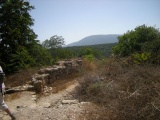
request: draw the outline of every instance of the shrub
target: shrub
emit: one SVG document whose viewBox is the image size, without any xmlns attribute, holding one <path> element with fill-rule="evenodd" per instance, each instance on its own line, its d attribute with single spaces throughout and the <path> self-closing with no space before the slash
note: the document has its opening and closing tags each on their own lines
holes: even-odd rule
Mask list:
<svg viewBox="0 0 160 120">
<path fill-rule="evenodd" d="M 90 55 L 85 55 L 85 59 L 86 59 L 92 62 L 92 60 L 93 62 L 95 58 L 92 54 Z"/>
<path fill-rule="evenodd" d="M 139 63 L 138 64 L 142 62 L 147 61 L 155 64 L 159 64 L 159 60 L 160 56 L 159 57 L 160 51 L 160 33 L 159 29 L 158 29 L 154 27 L 149 27 L 145 25 L 142 25 L 137 27 L 133 30 L 129 31 L 123 35 L 118 37 L 118 44 L 112 48 L 112 50 L 113 54 L 121 57 L 132 56 L 132 54 L 135 58 L 135 61 Z"/>
</svg>

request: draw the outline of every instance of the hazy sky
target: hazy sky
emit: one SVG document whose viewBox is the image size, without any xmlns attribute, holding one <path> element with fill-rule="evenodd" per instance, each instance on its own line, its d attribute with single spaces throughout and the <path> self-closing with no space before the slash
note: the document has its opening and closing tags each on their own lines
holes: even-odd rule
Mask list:
<svg viewBox="0 0 160 120">
<path fill-rule="evenodd" d="M 31 16 L 35 20 L 33 28 L 34 32 L 38 35 L 38 40 L 43 41 L 50 38 L 54 35 L 62 36 L 65 40 L 66 44 L 72 43 L 73 42 L 78 41 L 83 38 L 90 35 L 105 34 L 124 34 L 127 30 L 131 30 L 140 25 L 147 24 L 145 25 L 152 26 L 156 25 L 156 28 L 160 28 L 160 0 L 27 0 L 36 8 L 30 12 Z"/>
</svg>

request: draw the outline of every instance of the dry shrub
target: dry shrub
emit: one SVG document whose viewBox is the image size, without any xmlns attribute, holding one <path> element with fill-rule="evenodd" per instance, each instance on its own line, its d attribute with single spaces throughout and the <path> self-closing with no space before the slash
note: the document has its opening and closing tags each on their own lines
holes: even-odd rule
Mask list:
<svg viewBox="0 0 160 120">
<path fill-rule="evenodd" d="M 136 120 L 158 120 L 160 117 L 160 72 L 160 67 L 152 66 L 144 65 L 146 66 L 137 66 L 132 69 L 123 75 L 122 76 L 117 83 L 121 88 L 121 90 L 127 93 L 129 93 L 128 96 L 124 96 L 124 95 L 118 100 L 118 104 L 115 108 L 115 111 L 117 111 L 113 114 L 116 114 L 115 120 L 131 120 L 129 119 Z"/>
<path fill-rule="evenodd" d="M 101 63 L 103 63 L 100 68 L 96 67 L 102 72 L 93 72 L 97 74 L 90 74 L 86 73 L 83 78 L 80 82 L 80 86 L 77 90 L 77 95 L 81 100 L 90 101 L 94 102 L 95 103 L 103 108 L 104 106 L 106 109 L 108 114 L 104 115 L 99 115 L 104 117 L 98 118 L 95 120 L 100 120 L 104 118 L 107 120 L 107 119 L 118 120 L 158 120 L 160 117 L 160 66 L 147 65 L 139 66 L 135 65 L 129 66 L 127 65 L 123 62 L 119 61 L 117 62 L 112 59 L 111 59 L 104 62 Z"/>
<path fill-rule="evenodd" d="M 83 59 L 82 67 L 81 68 L 86 71 L 94 71 L 96 68 L 96 62 L 95 61 L 91 61 L 87 59 Z"/>
<path fill-rule="evenodd" d="M 5 83 L 7 87 L 13 87 L 20 86 L 26 84 L 26 82 L 32 81 L 31 80 L 31 76 L 32 76 L 36 73 L 38 69 L 36 68 L 29 68 L 31 69 L 26 69 L 16 73 L 10 76 L 7 76 L 5 80 Z"/>
<path fill-rule="evenodd" d="M 92 103 L 90 106 L 88 105 L 85 106 L 85 110 L 84 108 L 83 110 L 80 114 L 78 118 L 75 120 L 110 120 L 108 117 L 109 113 L 107 109 L 104 107 L 98 106 Z"/>
</svg>

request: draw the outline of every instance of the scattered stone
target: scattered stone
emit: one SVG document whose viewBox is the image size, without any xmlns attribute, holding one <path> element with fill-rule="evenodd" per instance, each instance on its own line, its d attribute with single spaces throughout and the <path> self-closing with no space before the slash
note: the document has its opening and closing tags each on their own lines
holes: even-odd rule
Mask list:
<svg viewBox="0 0 160 120">
<path fill-rule="evenodd" d="M 80 102 L 80 104 L 84 105 L 89 104 L 91 103 L 89 102 Z"/>
<path fill-rule="evenodd" d="M 36 98 L 32 98 L 32 99 L 35 103 L 37 100 Z"/>
<path fill-rule="evenodd" d="M 32 95 L 32 98 L 36 98 L 36 95 Z"/>
<path fill-rule="evenodd" d="M 78 104 L 80 102 L 77 100 L 64 100 L 63 99 L 62 104 Z"/>
<path fill-rule="evenodd" d="M 6 90 L 6 94 L 9 94 L 22 91 L 25 91 L 25 89 L 13 88 Z"/>
<path fill-rule="evenodd" d="M 34 89 L 34 86 L 30 85 L 28 85 L 26 90 L 31 91 L 35 90 Z"/>
<path fill-rule="evenodd" d="M 51 104 L 49 103 L 43 103 L 41 106 L 44 108 L 50 108 L 51 106 Z"/>
</svg>

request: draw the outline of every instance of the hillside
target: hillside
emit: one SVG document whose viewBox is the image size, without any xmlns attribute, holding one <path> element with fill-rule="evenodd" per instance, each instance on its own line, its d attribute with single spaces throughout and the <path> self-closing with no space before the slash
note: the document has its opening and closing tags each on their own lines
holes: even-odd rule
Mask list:
<svg viewBox="0 0 160 120">
<path fill-rule="evenodd" d="M 110 43 L 114 43 L 118 41 L 117 36 L 118 38 L 119 34 L 110 34 L 106 35 L 94 35 L 86 37 L 76 42 L 66 45 L 67 47 L 70 46 L 81 46 L 92 45 L 101 44 Z"/>
</svg>

